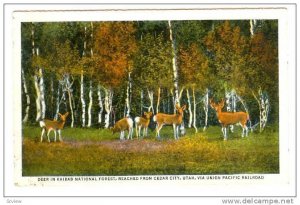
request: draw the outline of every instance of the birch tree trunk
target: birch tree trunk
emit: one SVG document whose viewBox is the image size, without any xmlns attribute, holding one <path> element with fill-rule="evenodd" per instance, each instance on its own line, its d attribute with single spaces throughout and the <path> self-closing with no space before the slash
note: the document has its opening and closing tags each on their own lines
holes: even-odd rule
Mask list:
<svg viewBox="0 0 300 205">
<path fill-rule="evenodd" d="M 205 95 L 203 99 L 203 107 L 205 114 L 205 119 L 203 131 L 205 131 L 207 129 L 208 121 L 208 117 L 209 101 L 209 93 L 207 88 L 206 91 Z"/>
<path fill-rule="evenodd" d="M 160 101 L 161 89 L 159 86 L 158 91 L 157 104 L 156 109 L 156 113 L 159 113 Z"/>
<path fill-rule="evenodd" d="M 268 97 L 264 96 L 260 88 L 259 91 L 259 100 L 253 91 L 252 93 L 257 102 L 258 102 L 260 114 L 259 123 L 260 127 L 260 131 L 261 133 L 264 129 L 267 123 L 270 106 Z"/>
<path fill-rule="evenodd" d="M 125 105 L 125 109 L 124 118 L 125 116 L 128 117 L 130 116 L 131 106 L 130 107 L 131 101 L 130 103 L 131 99 L 130 101 L 131 97 L 130 98 L 131 89 L 131 72 L 129 72 L 128 75 L 128 81 L 126 93 Z"/>
<path fill-rule="evenodd" d="M 255 30 L 257 21 L 255 19 L 251 19 L 250 22 L 250 33 L 252 38 L 255 33 Z"/>
<path fill-rule="evenodd" d="M 103 105 L 101 93 L 101 86 L 98 84 L 97 92 L 98 96 L 98 103 L 99 107 L 98 118 L 98 123 L 101 124 L 102 122 L 102 121 Z"/>
<path fill-rule="evenodd" d="M 140 106 L 140 116 L 142 116 L 143 112 L 143 100 L 144 96 L 143 91 L 142 89 L 140 92 L 140 99 L 141 97 Z"/>
<path fill-rule="evenodd" d="M 173 54 L 172 60 L 173 70 L 174 84 L 175 100 L 174 98 L 175 104 L 180 104 L 179 88 L 178 83 L 178 75 L 177 58 L 175 44 L 175 40 L 173 38 L 173 34 L 172 27 L 170 19 L 168 22 L 170 34 L 170 39 L 172 46 L 172 56 Z M 183 136 L 186 133 L 184 125 L 184 119 L 180 127 L 180 131 Z M 174 113 L 176 113 L 175 111 Z"/>
<path fill-rule="evenodd" d="M 236 112 L 236 94 L 235 90 L 232 89 L 232 90 L 228 92 L 228 90 L 225 94 L 226 102 L 226 106 L 227 112 Z M 230 125 L 230 128 L 231 132 L 234 132 L 234 125 Z"/>
<path fill-rule="evenodd" d="M 60 84 L 59 82 L 57 91 L 56 104 L 56 113 L 55 111 L 54 119 L 57 120 L 59 111 L 60 109 L 60 100 L 61 102 L 60 97 Z"/>
<path fill-rule="evenodd" d="M 36 121 L 42 120 L 41 119 L 41 103 L 40 96 L 41 96 L 40 92 L 39 83 L 37 75 L 35 75 L 34 78 L 34 84 L 36 92 Z"/>
<path fill-rule="evenodd" d="M 42 120 L 41 119 L 42 114 L 41 107 L 41 94 L 39 84 L 39 79 L 37 74 L 35 74 L 34 77 L 34 85 L 36 93 L 36 121 Z M 32 55 L 34 57 L 36 55 L 35 42 L 34 40 L 35 36 L 34 24 L 32 22 L 31 37 Z M 36 69 L 35 67 L 34 69 Z"/>
<path fill-rule="evenodd" d="M 82 67 L 81 71 L 80 86 L 80 96 L 82 108 L 82 117 L 81 115 L 82 121 L 82 127 L 85 127 L 86 125 L 86 104 L 84 96 L 84 89 L 85 91 L 84 84 L 84 71 Z M 84 38 L 84 47 L 82 55 L 84 58 L 86 55 L 86 47 L 87 43 L 86 39 L 87 28 L 85 25 L 84 31 L 85 29 Z"/>
<path fill-rule="evenodd" d="M 68 92 L 69 99 L 69 103 L 71 114 L 71 128 L 75 127 L 74 126 L 74 113 L 72 103 L 72 94 L 70 90 L 68 89 L 67 93 Z"/>
<path fill-rule="evenodd" d="M 190 128 L 192 127 L 193 117 L 192 106 L 190 98 L 189 90 L 187 87 L 186 92 L 188 103 L 189 118 L 188 127 Z"/>
<path fill-rule="evenodd" d="M 176 53 L 175 42 L 173 38 L 173 34 L 172 29 L 171 22 L 169 19 L 168 23 L 169 27 L 170 39 L 172 47 L 172 62 L 173 70 L 174 86 L 175 100 L 175 104 L 180 104 L 179 99 L 178 76 L 178 71 L 176 59 L 177 59 Z"/>
<path fill-rule="evenodd" d="M 71 115 L 71 126 L 73 129 L 74 125 L 74 115 L 73 102 L 72 104 L 73 99 L 72 88 L 73 82 L 70 82 L 70 75 L 68 74 L 67 73 L 64 77 L 64 82 L 65 80 L 64 84 L 66 92 L 67 90 L 69 100 L 69 104 Z"/>
<path fill-rule="evenodd" d="M 92 80 L 90 80 L 89 93 L 89 99 L 88 114 L 88 125 L 86 126 L 91 127 L 92 123 L 92 113 L 93 97 L 93 89 Z"/>
<path fill-rule="evenodd" d="M 40 78 L 39 82 L 40 92 L 41 109 L 41 116 L 43 120 L 45 117 L 46 110 L 45 95 L 44 81 L 43 74 L 43 69 L 41 68 L 39 68 L 39 72 Z"/>
<path fill-rule="evenodd" d="M 22 123 L 26 123 L 28 121 L 30 106 L 30 96 L 29 96 L 27 87 L 26 80 L 23 68 L 22 68 L 21 72 L 23 84 L 24 93 L 26 97 L 26 104 L 25 115 L 22 121 L 24 122 Z"/>
<path fill-rule="evenodd" d="M 154 107 L 153 105 L 154 101 L 153 103 L 154 97 L 153 98 L 154 94 L 153 91 L 149 91 L 148 89 L 148 95 L 150 103 L 150 105 L 148 109 L 149 113 L 152 109 L 153 115 L 154 113 Z"/>
<path fill-rule="evenodd" d="M 195 89 L 193 86 L 192 90 L 193 96 L 193 105 L 194 111 L 193 109 L 194 113 L 193 115 L 194 119 L 193 122 L 193 126 L 195 130 L 195 133 L 199 132 L 198 131 L 196 123 L 197 118 L 196 117 L 196 103 L 197 105 L 196 100 L 195 93 Z"/>
<path fill-rule="evenodd" d="M 81 74 L 80 87 L 80 94 L 82 109 L 82 127 L 85 127 L 86 123 L 86 105 L 84 97 L 84 79 L 83 70 L 81 70 Z"/>
<path fill-rule="evenodd" d="M 105 95 L 104 104 L 106 113 L 105 114 L 105 128 L 108 128 L 110 124 L 110 116 L 112 109 L 112 103 L 113 93 L 111 89 L 105 89 Z"/>
</svg>

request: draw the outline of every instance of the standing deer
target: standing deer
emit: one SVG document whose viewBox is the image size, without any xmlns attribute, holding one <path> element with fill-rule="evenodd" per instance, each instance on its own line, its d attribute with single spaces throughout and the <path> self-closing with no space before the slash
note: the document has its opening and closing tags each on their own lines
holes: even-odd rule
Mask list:
<svg viewBox="0 0 300 205">
<path fill-rule="evenodd" d="M 59 136 L 59 140 L 62 141 L 61 134 L 61 130 L 63 129 L 66 119 L 69 114 L 67 111 L 64 115 L 63 115 L 59 113 L 58 114 L 60 117 L 60 121 L 54 120 L 53 121 L 51 120 L 46 119 L 42 120 L 39 122 L 41 129 L 42 127 L 41 139 L 41 143 L 43 140 L 43 136 L 45 132 L 46 130 L 47 132 L 48 142 L 50 142 L 49 135 L 50 132 L 53 131 L 54 131 L 55 137 L 54 141 L 56 142 L 56 131 L 58 131 Z"/>
<path fill-rule="evenodd" d="M 111 128 L 111 129 L 113 133 L 113 134 L 117 132 L 120 132 L 120 139 L 124 139 L 124 133 L 127 129 L 128 133 L 127 139 L 132 139 L 133 129 L 133 120 L 131 118 L 127 117 L 125 118 L 124 118 L 116 122 L 113 128 Z"/>
<path fill-rule="evenodd" d="M 144 112 L 144 116 L 146 117 L 136 117 L 135 120 L 136 134 L 137 138 L 141 137 L 141 128 L 143 128 L 143 137 L 148 136 L 148 128 L 150 121 L 151 115 L 152 117 L 152 112 Z"/>
<path fill-rule="evenodd" d="M 164 124 L 165 125 L 173 125 L 174 134 L 174 138 L 177 139 L 179 139 L 179 126 L 181 125 L 183 117 L 183 112 L 186 108 L 186 105 L 185 105 L 181 107 L 177 104 L 176 105 L 176 109 L 178 113 L 170 115 L 172 114 L 157 113 L 153 118 L 154 121 L 157 122 L 156 135 L 157 138 L 160 138 L 160 131 Z"/>
<path fill-rule="evenodd" d="M 249 114 L 245 112 L 222 112 L 222 108 L 224 107 L 224 99 L 222 99 L 220 103 L 217 104 L 210 99 L 210 105 L 216 112 L 218 120 L 222 127 L 222 131 L 224 138 L 224 140 L 227 140 L 227 128 L 229 125 L 233 125 L 239 123 L 241 126 L 243 130 L 242 131 L 242 137 L 244 137 L 244 135 L 248 136 L 248 129 L 246 124 L 249 119 Z"/>
</svg>

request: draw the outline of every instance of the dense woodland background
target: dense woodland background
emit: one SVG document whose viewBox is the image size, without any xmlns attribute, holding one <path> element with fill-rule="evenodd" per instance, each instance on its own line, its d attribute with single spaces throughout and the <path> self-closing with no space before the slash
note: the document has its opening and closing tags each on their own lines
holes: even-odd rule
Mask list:
<svg viewBox="0 0 300 205">
<path fill-rule="evenodd" d="M 222 98 L 226 99 L 227 104 L 224 110 L 231 111 L 248 111 L 251 119 L 250 127 L 258 125 L 262 131 L 266 123 L 277 123 L 279 119 L 278 70 L 278 20 L 256 20 L 212 21 L 205 21 L 143 21 L 121 22 L 58 22 L 52 23 L 34 22 L 22 23 L 21 27 L 22 51 L 22 108 L 23 124 L 33 124 L 42 118 L 57 119 L 57 113 L 69 111 L 71 115 L 68 119 L 66 126 L 77 127 L 108 127 L 113 125 L 115 121 L 126 116 L 134 117 L 142 115 L 144 111 L 174 113 L 174 104 L 178 102 L 189 106 L 184 116 L 184 122 L 187 127 L 201 128 L 218 123 L 214 111 L 209 106 L 209 97 L 218 102 Z"/>
</svg>

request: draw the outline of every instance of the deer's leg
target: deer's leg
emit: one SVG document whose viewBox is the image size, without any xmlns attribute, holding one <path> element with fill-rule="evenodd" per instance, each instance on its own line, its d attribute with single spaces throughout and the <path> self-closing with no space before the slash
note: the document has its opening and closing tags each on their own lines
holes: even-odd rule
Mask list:
<svg viewBox="0 0 300 205">
<path fill-rule="evenodd" d="M 55 135 L 54 142 L 56 142 L 56 130 L 53 130 Z"/>
<path fill-rule="evenodd" d="M 63 142 L 61 141 L 63 141 L 62 138 L 61 134 L 61 130 L 58 130 L 59 137 L 59 141 Z"/>
<path fill-rule="evenodd" d="M 148 127 L 145 128 L 146 132 L 146 137 L 148 137 Z"/>
<path fill-rule="evenodd" d="M 234 125 L 230 125 L 230 130 L 232 134 L 234 131 Z"/>
<path fill-rule="evenodd" d="M 121 131 L 120 134 L 120 140 L 123 140 L 124 138 L 124 131 Z"/>
<path fill-rule="evenodd" d="M 44 133 L 45 133 L 45 128 L 42 128 L 41 138 L 41 142 L 42 142 Z"/>
<path fill-rule="evenodd" d="M 164 124 L 157 124 L 156 132 L 156 136 L 159 140 L 160 138 L 160 133 L 159 133 L 163 125 Z"/>
<path fill-rule="evenodd" d="M 52 129 L 49 129 L 47 133 L 48 142 L 50 142 L 50 140 L 49 135 Z"/>
<path fill-rule="evenodd" d="M 176 124 L 173 124 L 174 138 L 176 141 L 177 135 L 176 137 L 177 133 Z"/>
<path fill-rule="evenodd" d="M 129 129 L 129 136 L 132 141 L 133 130 L 133 127 L 132 127 L 130 128 Z"/>
<path fill-rule="evenodd" d="M 138 140 L 139 137 L 138 130 L 138 125 L 135 126 L 136 130 L 135 128 L 136 132 L 136 136 Z"/>
<path fill-rule="evenodd" d="M 145 137 L 145 127 L 143 127 L 143 137 Z"/>
<path fill-rule="evenodd" d="M 227 140 L 227 127 L 224 127 L 224 140 Z"/>
</svg>

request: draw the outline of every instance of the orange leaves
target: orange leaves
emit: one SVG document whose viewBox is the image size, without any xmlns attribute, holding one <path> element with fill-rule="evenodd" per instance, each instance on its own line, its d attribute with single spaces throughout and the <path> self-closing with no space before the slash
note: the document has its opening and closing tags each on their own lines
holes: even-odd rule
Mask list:
<svg viewBox="0 0 300 205">
<path fill-rule="evenodd" d="M 130 22 L 105 22 L 100 24 L 95 36 L 95 55 L 97 55 L 98 59 L 96 63 L 96 72 L 98 75 L 99 80 L 101 80 L 104 85 L 110 87 L 117 87 L 121 82 L 126 75 L 126 71 L 130 69 L 132 64 L 132 56 L 136 51 L 137 49 L 134 32 L 135 33 L 134 23 Z"/>
<path fill-rule="evenodd" d="M 193 43 L 187 48 L 185 48 L 181 47 L 179 51 L 179 67 L 180 77 L 182 82 L 181 83 L 185 85 L 192 86 L 198 85 L 202 83 L 202 85 L 205 84 L 205 79 L 207 78 L 208 66 L 208 61 L 207 57 L 203 54 L 198 46 L 194 43 Z"/>
</svg>

